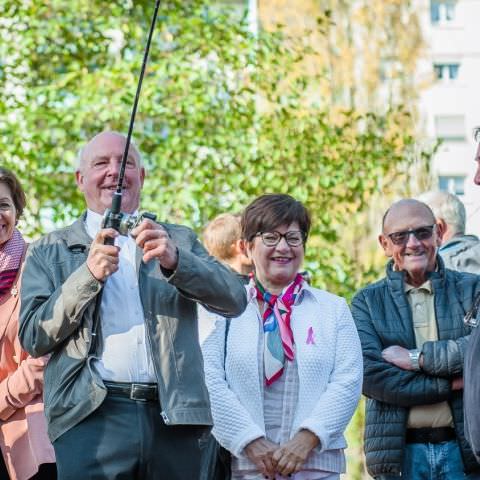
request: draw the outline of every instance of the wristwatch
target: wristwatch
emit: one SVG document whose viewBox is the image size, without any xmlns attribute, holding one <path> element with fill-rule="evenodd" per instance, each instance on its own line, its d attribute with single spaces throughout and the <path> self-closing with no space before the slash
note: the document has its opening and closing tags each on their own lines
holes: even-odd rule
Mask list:
<svg viewBox="0 0 480 480">
<path fill-rule="evenodd" d="M 419 364 L 419 358 L 422 352 L 418 349 L 411 349 L 413 350 L 409 350 L 409 356 L 412 368 L 415 371 L 420 371 L 421 369 L 420 365 Z"/>
</svg>

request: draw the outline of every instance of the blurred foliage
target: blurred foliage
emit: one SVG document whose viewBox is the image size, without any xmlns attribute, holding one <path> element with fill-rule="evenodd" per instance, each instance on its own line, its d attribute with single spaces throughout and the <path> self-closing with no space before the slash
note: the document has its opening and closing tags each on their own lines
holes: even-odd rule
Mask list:
<svg viewBox="0 0 480 480">
<path fill-rule="evenodd" d="M 290 75 L 306 59 L 323 55 L 297 38 L 286 39 L 285 32 L 262 30 L 256 37 L 250 33 L 246 20 L 201 0 L 162 2 L 135 127 L 135 138 L 145 156 L 148 173 L 142 207 L 157 212 L 161 219 L 185 223 L 198 228 L 220 211 L 238 211 L 257 195 L 266 192 L 287 192 L 305 202 L 313 213 L 314 223 L 306 263 L 317 284 L 349 297 L 363 281 L 366 271 L 352 254 L 352 245 L 341 246 L 339 242 L 352 219 L 368 209 L 378 190 L 389 190 L 392 183 L 405 183 L 410 151 L 415 138 L 403 126 L 411 115 L 398 106 L 380 114 L 344 108 L 328 108 L 311 98 L 310 83 L 321 75 Z M 4 15 L 0 23 L 1 44 L 0 145 L 3 163 L 17 170 L 29 193 L 29 210 L 22 228 L 31 236 L 68 221 L 82 210 L 84 204 L 72 180 L 76 152 L 85 140 L 105 128 L 126 132 L 153 6 L 153 1 L 107 2 L 79 0 L 3 1 Z"/>
<path fill-rule="evenodd" d="M 342 0 L 285 2 L 281 0 L 258 3 L 262 26 L 257 36 L 251 33 L 245 17 L 241 20 L 231 7 L 223 9 L 207 0 L 163 0 L 134 129 L 134 137 L 144 156 L 148 172 L 141 207 L 157 212 L 160 219 L 187 224 L 198 230 L 213 216 L 224 211 L 239 211 L 257 195 L 268 192 L 288 192 L 309 206 L 314 222 L 307 251 L 306 267 L 312 274 L 314 284 L 350 298 L 356 289 L 378 277 L 380 262 L 370 243 L 387 202 L 407 188 L 412 177 L 420 176 L 432 153 L 419 147 L 414 136 L 415 113 L 410 107 L 415 95 L 412 70 L 421 49 L 421 38 L 411 2 L 376 0 L 372 3 Z M 28 210 L 20 228 L 32 238 L 77 216 L 85 206 L 73 180 L 76 152 L 89 137 L 108 128 L 126 133 L 154 3 L 150 0 L 120 1 L 78 0 L 3 0 L 0 18 L 0 134 L 1 163 L 18 173 L 28 193 Z M 349 430 L 350 443 L 357 454 L 361 449 L 362 411 L 358 411 Z M 356 453 L 349 461 L 351 478 L 362 478 L 363 466 Z M 282 5 L 296 10 L 282 18 Z M 301 16 L 305 26 L 293 24 Z"/>
<path fill-rule="evenodd" d="M 297 0 L 293 2 L 282 0 L 258 1 L 260 20 L 263 28 L 269 31 L 277 31 L 280 27 L 291 38 L 300 39 L 309 50 L 299 66 L 302 73 L 312 77 L 317 75 L 316 90 L 310 93 L 317 96 L 323 103 L 373 111 L 383 111 L 401 103 L 414 112 L 419 80 L 416 71 L 420 57 L 425 49 L 418 14 L 418 4 L 412 0 Z M 314 52 L 322 52 L 315 57 Z"/>
</svg>

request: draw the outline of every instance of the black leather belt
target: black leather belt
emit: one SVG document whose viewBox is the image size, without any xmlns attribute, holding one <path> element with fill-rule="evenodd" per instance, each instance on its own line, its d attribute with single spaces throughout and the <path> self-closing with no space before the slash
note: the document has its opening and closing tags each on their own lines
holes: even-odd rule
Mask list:
<svg viewBox="0 0 480 480">
<path fill-rule="evenodd" d="M 144 401 L 154 401 L 158 400 L 158 388 L 156 384 L 150 383 L 137 383 L 115 382 L 105 381 L 104 383 L 109 394 L 126 397 L 133 400 Z"/>
<path fill-rule="evenodd" d="M 440 427 L 436 428 L 421 428 L 407 429 L 406 436 L 406 443 L 438 443 L 452 440 L 456 439 L 456 435 L 455 430 L 451 427 Z"/>
</svg>

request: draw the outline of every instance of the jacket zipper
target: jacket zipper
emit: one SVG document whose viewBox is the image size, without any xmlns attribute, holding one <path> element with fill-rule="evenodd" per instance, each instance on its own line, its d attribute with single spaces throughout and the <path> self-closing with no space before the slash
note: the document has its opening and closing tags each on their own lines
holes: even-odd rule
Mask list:
<svg viewBox="0 0 480 480">
<path fill-rule="evenodd" d="M 154 368 L 155 374 L 157 381 L 157 386 L 159 394 L 158 396 L 158 400 L 160 408 L 161 409 L 160 414 L 165 424 L 169 425 L 171 422 L 166 412 L 162 408 L 162 398 L 166 398 L 166 393 L 163 388 L 163 384 L 159 380 L 160 378 L 158 370 L 156 361 L 154 357 L 154 351 L 150 333 L 150 319 L 145 318 L 146 325 L 145 326 L 147 334 L 148 341 L 150 349 L 150 354 L 152 357 L 152 363 Z M 139 269 L 139 288 L 140 292 L 144 292 L 142 287 L 140 284 L 142 279 L 142 272 L 143 262 L 142 262 Z M 141 293 L 141 301 L 143 310 L 145 316 L 145 310 L 144 305 L 143 296 Z"/>
</svg>

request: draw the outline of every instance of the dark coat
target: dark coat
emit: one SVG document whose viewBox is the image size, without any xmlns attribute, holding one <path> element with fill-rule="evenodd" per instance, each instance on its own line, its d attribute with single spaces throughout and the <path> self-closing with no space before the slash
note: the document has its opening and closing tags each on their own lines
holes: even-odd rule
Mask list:
<svg viewBox="0 0 480 480">
<path fill-rule="evenodd" d="M 475 327 L 471 335 L 466 355 L 465 366 L 465 379 L 464 400 L 465 422 L 465 430 L 466 436 L 478 461 L 480 462 L 480 326 Z M 475 317 L 478 323 L 480 320 L 480 296 L 476 300 Z"/>
<path fill-rule="evenodd" d="M 444 268 L 443 261 L 438 257 L 439 270 L 430 274 L 434 296 L 434 301 L 439 340 L 426 342 L 422 349 L 424 361 L 423 371 L 417 372 L 403 370 L 383 360 L 381 354 L 382 350 L 391 345 L 399 345 L 409 349 L 416 349 L 416 344 L 411 311 L 404 289 L 404 272 L 393 271 L 391 261 L 387 266 L 387 277 L 359 291 L 352 301 L 352 311 L 362 345 L 364 361 L 364 377 L 363 392 L 367 397 L 366 410 L 365 449 L 368 472 L 374 477 L 384 474 L 397 474 L 401 472 L 407 421 L 410 407 L 431 404 L 447 400 L 450 405 L 466 471 L 470 472 L 479 468 L 464 436 L 462 391 L 451 391 L 451 379 L 462 375 L 465 349 L 470 331 L 462 320 L 480 289 L 480 276 L 452 271 Z"/>
</svg>

